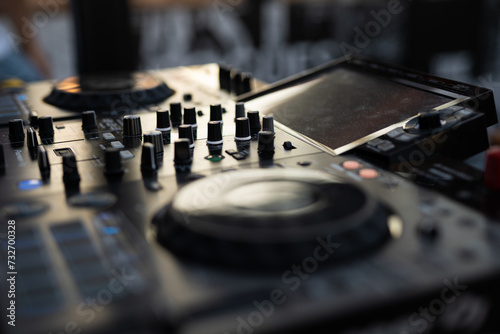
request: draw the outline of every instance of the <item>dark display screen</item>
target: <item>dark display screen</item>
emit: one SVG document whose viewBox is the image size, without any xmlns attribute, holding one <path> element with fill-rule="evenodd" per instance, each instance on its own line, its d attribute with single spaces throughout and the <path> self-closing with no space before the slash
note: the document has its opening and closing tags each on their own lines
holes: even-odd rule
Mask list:
<svg viewBox="0 0 500 334">
<path fill-rule="evenodd" d="M 275 120 L 300 133 L 332 149 L 341 147 L 387 127 L 416 115 L 421 111 L 431 109 L 449 102 L 452 98 L 430 93 L 348 67 L 337 67 L 333 71 L 316 78 L 310 81 L 267 94 L 247 102 L 249 108 L 260 111 L 265 115 L 273 115 Z"/>
</svg>

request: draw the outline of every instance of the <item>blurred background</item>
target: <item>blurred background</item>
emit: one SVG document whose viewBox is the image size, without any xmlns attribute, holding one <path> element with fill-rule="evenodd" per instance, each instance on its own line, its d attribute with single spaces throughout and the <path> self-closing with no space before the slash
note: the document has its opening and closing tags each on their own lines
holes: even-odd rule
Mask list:
<svg viewBox="0 0 500 334">
<path fill-rule="evenodd" d="M 494 0 L 292 0 L 131 0 L 134 26 L 140 38 L 140 68 L 147 70 L 155 70 L 167 67 L 215 62 L 224 62 L 245 71 L 253 72 L 256 77 L 264 81 L 272 82 L 349 53 L 358 53 L 450 78 L 486 86 L 500 91 L 500 1 Z M 23 12 L 16 25 L 5 9 L 5 3 L 18 0 L 6 0 L 0 9 L 2 13 L 0 22 L 10 30 L 10 41 L 23 47 L 22 34 L 28 34 L 36 43 L 47 63 L 45 77 L 60 79 L 76 74 L 73 25 L 71 21 L 70 0 L 23 0 Z"/>
</svg>

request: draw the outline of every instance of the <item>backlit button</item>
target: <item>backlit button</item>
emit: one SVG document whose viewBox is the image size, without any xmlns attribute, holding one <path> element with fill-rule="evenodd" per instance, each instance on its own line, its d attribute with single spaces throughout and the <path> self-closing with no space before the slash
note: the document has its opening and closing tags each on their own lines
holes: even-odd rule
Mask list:
<svg viewBox="0 0 500 334">
<path fill-rule="evenodd" d="M 345 161 L 341 166 L 347 170 L 358 170 L 361 166 L 361 164 L 357 161 L 351 160 L 353 161 Z"/>
<path fill-rule="evenodd" d="M 359 173 L 358 173 L 361 178 L 366 179 L 375 179 L 379 177 L 379 172 L 374 169 L 367 168 L 360 170 Z"/>
<path fill-rule="evenodd" d="M 134 154 L 127 150 L 123 150 L 125 151 L 120 151 L 120 154 L 121 158 L 125 160 L 134 158 Z"/>
<path fill-rule="evenodd" d="M 396 138 L 397 141 L 404 142 L 409 142 L 419 137 L 420 136 L 409 134 L 404 134 Z"/>
<path fill-rule="evenodd" d="M 33 190 L 38 188 L 42 186 L 43 184 L 44 183 L 40 180 L 36 179 L 31 179 L 29 180 L 24 180 L 19 182 L 18 185 L 18 189 L 24 191 Z"/>
</svg>

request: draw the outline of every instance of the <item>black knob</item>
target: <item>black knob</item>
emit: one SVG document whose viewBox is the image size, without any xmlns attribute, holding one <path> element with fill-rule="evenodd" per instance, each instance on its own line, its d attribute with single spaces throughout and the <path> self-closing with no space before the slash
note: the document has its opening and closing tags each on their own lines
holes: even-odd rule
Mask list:
<svg viewBox="0 0 500 334">
<path fill-rule="evenodd" d="M 84 111 L 82 114 L 82 127 L 83 131 L 88 132 L 96 132 L 97 130 L 97 123 L 95 111 Z"/>
<path fill-rule="evenodd" d="M 222 117 L 222 107 L 220 104 L 210 105 L 210 121 L 218 121 L 222 122 L 223 118 Z"/>
<path fill-rule="evenodd" d="M 420 112 L 418 116 L 419 128 L 421 130 L 430 130 L 435 129 L 441 127 L 441 121 L 439 112 L 435 111 L 426 111 L 424 112 Z"/>
<path fill-rule="evenodd" d="M 260 157 L 270 157 L 274 154 L 275 150 L 274 141 L 274 135 L 272 132 L 268 131 L 260 131 L 258 135 L 258 153 Z"/>
<path fill-rule="evenodd" d="M 163 154 L 164 150 L 162 133 L 159 131 L 152 131 L 147 134 L 144 135 L 144 143 L 152 143 L 154 146 L 154 150 L 155 154 Z"/>
<path fill-rule="evenodd" d="M 274 120 L 273 116 L 264 116 L 263 119 L 263 123 L 262 130 L 272 132 L 273 134 L 275 133 L 274 128 Z"/>
<path fill-rule="evenodd" d="M 219 155 L 222 154 L 223 139 L 222 134 L 222 130 L 221 123 L 217 121 L 212 121 L 208 123 L 208 135 L 207 140 L 206 142 L 210 153 Z"/>
<path fill-rule="evenodd" d="M 237 118 L 246 117 L 245 104 L 241 102 L 240 102 L 236 104 L 235 111 L 235 122 Z"/>
<path fill-rule="evenodd" d="M 171 129 L 170 114 L 168 110 L 160 110 L 158 111 L 157 112 L 157 125 L 156 130 L 161 132 L 162 133 L 163 141 L 164 144 L 170 144 L 171 138 Z"/>
<path fill-rule="evenodd" d="M 179 126 L 179 139 L 184 139 L 182 138 L 188 139 L 190 144 L 190 148 L 194 148 L 195 144 L 194 143 L 194 137 L 192 129 L 192 126 L 188 124 L 184 124 L 184 125 Z"/>
<path fill-rule="evenodd" d="M 171 103 L 170 106 L 170 112 L 171 122 L 173 127 L 177 127 L 182 124 L 182 106 L 180 102 L 175 102 L 177 103 Z"/>
<path fill-rule="evenodd" d="M 141 120 L 139 116 L 135 115 L 126 115 L 123 119 L 123 136 L 126 137 L 141 137 L 142 135 L 142 131 Z"/>
<path fill-rule="evenodd" d="M 78 187 L 81 179 L 78 170 L 76 158 L 73 153 L 67 153 L 62 156 L 63 164 L 63 182 L 67 188 L 74 188 Z"/>
<path fill-rule="evenodd" d="M 175 168 L 177 172 L 181 172 L 183 173 L 190 172 L 192 163 L 192 158 L 189 140 L 184 138 L 175 142 L 174 162 Z"/>
<path fill-rule="evenodd" d="M 144 173 L 148 173 L 155 172 L 157 168 L 156 161 L 156 159 L 154 151 L 154 145 L 151 143 L 144 143 L 142 147 L 141 166 L 141 171 Z"/>
<path fill-rule="evenodd" d="M 105 162 L 105 167 L 104 174 L 109 177 L 117 176 L 121 176 L 124 172 L 122 167 L 122 163 L 121 159 L 120 150 L 115 148 L 107 148 L 105 152 L 104 158 Z"/>
<path fill-rule="evenodd" d="M 247 112 L 247 114 L 248 119 L 249 117 L 250 125 L 250 133 L 252 137 L 252 139 L 257 139 L 258 133 L 260 132 L 261 128 L 260 118 L 259 111 L 251 111 Z"/>
<path fill-rule="evenodd" d="M 197 138 L 197 126 L 198 128 L 197 121 L 197 117 L 196 110 L 193 106 L 189 108 L 184 108 L 184 124 L 188 124 L 192 126 L 193 135 L 195 141 Z"/>
<path fill-rule="evenodd" d="M 219 79 L 220 89 L 225 91 L 230 92 L 231 88 L 231 68 L 225 65 L 220 64 L 219 67 Z"/>
<path fill-rule="evenodd" d="M 37 135 L 33 127 L 29 127 L 27 130 L 26 134 L 27 138 L 27 145 L 28 149 L 33 150 L 37 148 L 39 144 Z"/>
<path fill-rule="evenodd" d="M 41 139 L 43 140 L 48 139 L 52 139 L 54 136 L 54 131 L 53 120 L 51 116 L 41 116 L 43 117 L 39 117 L 38 122 L 39 120 L 39 134 Z"/>
<path fill-rule="evenodd" d="M 51 169 L 50 168 L 50 164 L 49 160 L 48 153 L 44 146 L 38 146 L 38 164 L 41 176 L 43 180 L 46 180 L 50 178 L 50 173 Z"/>
<path fill-rule="evenodd" d="M 248 118 L 246 117 L 241 117 L 243 118 L 238 118 L 236 121 L 236 128 L 235 141 L 237 145 L 238 146 L 246 146 L 250 145 L 251 137 L 250 126 L 250 122 Z"/>
<path fill-rule="evenodd" d="M 14 119 L 9 121 L 9 138 L 11 142 L 17 142 L 24 141 L 25 137 L 24 128 L 24 124 L 22 119 Z"/>
</svg>

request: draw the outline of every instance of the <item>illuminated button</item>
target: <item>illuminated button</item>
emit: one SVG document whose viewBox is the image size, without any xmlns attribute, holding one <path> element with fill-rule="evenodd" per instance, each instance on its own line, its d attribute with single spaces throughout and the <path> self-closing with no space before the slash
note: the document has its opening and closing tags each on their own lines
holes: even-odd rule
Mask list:
<svg viewBox="0 0 500 334">
<path fill-rule="evenodd" d="M 19 182 L 18 185 L 18 189 L 24 191 L 33 190 L 38 188 L 42 186 L 43 184 L 44 183 L 40 180 L 36 179 L 31 179 L 29 180 L 24 180 Z"/>
<path fill-rule="evenodd" d="M 420 136 L 409 134 L 404 134 L 396 138 L 397 141 L 404 142 L 409 142 L 419 137 Z"/>
<path fill-rule="evenodd" d="M 356 170 L 360 168 L 361 166 L 361 165 L 358 161 L 350 160 L 351 161 L 346 161 L 341 165 L 347 170 Z"/>
<path fill-rule="evenodd" d="M 379 172 L 374 169 L 367 168 L 360 170 L 359 173 L 358 173 L 361 178 L 366 179 L 375 179 L 379 177 Z"/>
</svg>

